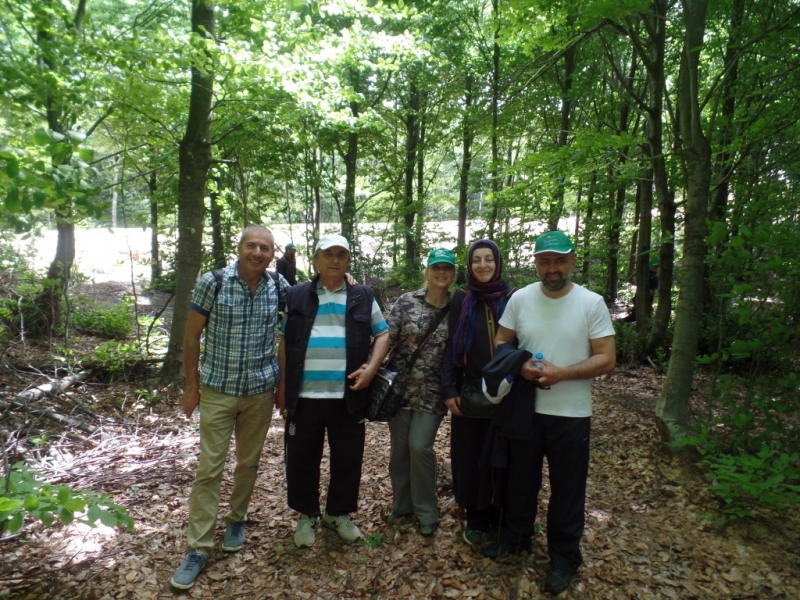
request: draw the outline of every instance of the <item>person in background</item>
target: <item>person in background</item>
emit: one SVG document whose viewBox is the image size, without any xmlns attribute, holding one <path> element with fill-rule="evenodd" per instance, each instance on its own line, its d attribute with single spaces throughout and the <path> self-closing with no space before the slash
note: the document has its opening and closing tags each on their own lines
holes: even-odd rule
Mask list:
<svg viewBox="0 0 800 600">
<path fill-rule="evenodd" d="M 276 393 L 276 405 L 288 413 L 286 424 L 286 467 L 288 506 L 300 513 L 293 541 L 298 548 L 309 547 L 314 544 L 319 523 L 337 532 L 342 539 L 352 543 L 363 536 L 348 514 L 357 511 L 365 439 L 365 414 L 369 396 L 369 385 L 388 351 L 389 341 L 386 323 L 369 287 L 351 284 L 345 276 L 350 257 L 348 241 L 341 235 L 323 235 L 319 241 L 313 256 L 318 275 L 310 282 L 292 287 L 288 290 L 283 336 L 279 351 L 280 379 Z M 326 433 L 330 452 L 330 478 L 324 515 L 320 506 L 320 471 Z M 370 339 L 374 337 L 374 347 L 370 356 Z"/>
<path fill-rule="evenodd" d="M 492 503 L 499 496 L 496 487 L 500 483 L 495 481 L 490 466 L 478 467 L 491 420 L 487 418 L 466 418 L 461 413 L 461 390 L 468 385 L 479 391 L 482 385 L 482 369 L 491 359 L 494 353 L 494 336 L 499 319 L 502 315 L 509 298 L 510 288 L 502 279 L 503 260 L 498 247 L 493 241 L 482 239 L 470 245 L 467 262 L 467 285 L 455 292 L 450 305 L 449 318 L 449 334 L 442 363 L 441 378 L 445 404 L 451 413 L 451 461 L 453 476 L 454 497 L 459 506 L 466 509 L 467 521 L 462 538 L 470 545 L 480 544 L 484 532 L 500 524 L 500 509 Z"/>
<path fill-rule="evenodd" d="M 293 243 L 289 243 L 285 247 L 283 256 L 276 261 L 276 271 L 280 274 L 293 286 L 297 284 L 296 251 L 296 247 Z"/>
<path fill-rule="evenodd" d="M 432 535 L 438 527 L 438 504 L 436 490 L 436 457 L 433 446 L 439 426 L 446 412 L 441 386 L 440 369 L 447 336 L 447 325 L 443 318 L 426 343 L 423 337 L 434 322 L 439 312 L 447 308 L 451 295 L 449 289 L 455 278 L 455 255 L 448 248 L 437 248 L 430 252 L 424 274 L 426 286 L 418 290 L 401 295 L 394 304 L 387 319 L 393 352 L 389 365 L 389 369 L 400 370 L 405 366 L 418 346 L 425 344 L 406 381 L 404 396 L 407 405 L 400 409 L 389 424 L 391 443 L 389 470 L 394 495 L 392 509 L 388 517 L 390 524 L 415 513 L 418 521 L 420 534 L 427 536 Z"/>
<path fill-rule="evenodd" d="M 275 388 L 279 375 L 275 346 L 279 305 L 290 286 L 282 276 L 271 278 L 266 271 L 274 255 L 274 239 L 270 229 L 253 224 L 244 230 L 237 247 L 238 259 L 223 270 L 219 283 L 212 272 L 204 274 L 197 283 L 191 301 L 184 342 L 185 389 L 181 402 L 183 412 L 190 417 L 202 401 L 202 417 L 200 421 L 200 456 L 190 498 L 187 543 L 189 553 L 170 581 L 176 589 L 190 589 L 206 564 L 212 549 L 220 497 L 220 484 L 232 434 L 236 439 L 236 465 L 222 550 L 237 551 L 243 546 L 245 538 L 244 522 L 257 475 L 260 456 L 272 416 Z M 200 377 L 198 373 L 201 337 L 204 330 L 206 335 Z"/>
<path fill-rule="evenodd" d="M 614 331 L 609 312 L 601 296 L 571 281 L 571 275 L 576 263 L 574 245 L 566 233 L 556 230 L 541 234 L 535 241 L 534 262 L 541 281 L 527 286 L 513 295 L 500 319 L 496 342 L 498 348 L 504 344 L 513 344 L 532 353 L 541 352 L 544 356 L 545 369 L 536 369 L 529 360 L 520 368 L 520 375 L 530 381 L 536 381 L 544 387 L 536 392 L 530 440 L 512 439 L 508 441 L 508 489 L 504 519 L 498 541 L 483 549 L 483 555 L 492 558 L 530 548 L 542 479 L 543 459 L 548 458 L 550 492 L 546 529 L 550 566 L 544 582 L 546 592 L 559 594 L 568 588 L 582 560 L 580 544 L 585 522 L 586 481 L 588 475 L 592 405 L 591 379 L 612 371 L 617 364 Z"/>
</svg>

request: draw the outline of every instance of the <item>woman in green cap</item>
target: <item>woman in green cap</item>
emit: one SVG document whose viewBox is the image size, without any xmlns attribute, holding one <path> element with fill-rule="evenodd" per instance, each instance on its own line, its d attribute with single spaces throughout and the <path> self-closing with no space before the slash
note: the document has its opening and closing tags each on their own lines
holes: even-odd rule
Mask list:
<svg viewBox="0 0 800 600">
<path fill-rule="evenodd" d="M 455 255 L 447 248 L 438 248 L 431 251 L 424 274 L 427 287 L 401 295 L 393 306 L 387 318 L 392 349 L 388 368 L 398 370 L 407 365 L 418 346 L 422 349 L 407 378 L 404 395 L 405 405 L 390 422 L 391 450 L 389 469 L 394 498 L 391 512 L 387 520 L 391 523 L 416 514 L 421 535 L 432 535 L 438 527 L 438 502 L 436 492 L 436 458 L 433 445 L 440 424 L 447 410 L 444 404 L 439 372 L 448 333 L 446 317 L 451 295 L 449 289 L 455 278 Z M 439 324 L 426 336 L 437 320 Z"/>
</svg>

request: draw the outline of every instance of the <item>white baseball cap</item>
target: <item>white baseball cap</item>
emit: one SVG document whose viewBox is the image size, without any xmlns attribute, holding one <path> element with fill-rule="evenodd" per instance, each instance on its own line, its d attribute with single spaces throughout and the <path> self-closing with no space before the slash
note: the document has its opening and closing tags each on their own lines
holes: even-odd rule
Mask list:
<svg viewBox="0 0 800 600">
<path fill-rule="evenodd" d="M 345 249 L 350 253 L 349 244 L 346 238 L 340 235 L 332 234 L 326 234 L 321 237 L 317 245 L 315 252 L 337 246 Z"/>
</svg>

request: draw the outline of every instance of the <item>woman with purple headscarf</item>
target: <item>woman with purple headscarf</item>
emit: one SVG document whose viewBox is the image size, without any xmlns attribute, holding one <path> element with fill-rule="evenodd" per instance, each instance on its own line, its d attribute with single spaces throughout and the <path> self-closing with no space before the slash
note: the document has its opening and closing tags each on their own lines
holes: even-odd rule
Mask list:
<svg viewBox="0 0 800 600">
<path fill-rule="evenodd" d="M 471 545 L 479 544 L 485 531 L 499 525 L 500 510 L 491 503 L 497 492 L 490 467 L 479 467 L 480 457 L 491 419 L 464 417 L 461 411 L 461 391 L 466 385 L 481 390 L 482 368 L 492 359 L 494 347 L 494 333 L 512 290 L 502 279 L 502 257 L 498 247 L 493 241 L 482 239 L 473 243 L 469 249 L 467 265 L 467 285 L 454 294 L 450 305 L 448 338 L 441 370 L 442 384 L 446 406 L 452 414 L 451 427 L 451 460 L 455 498 L 459 506 L 466 509 L 467 521 L 463 534 L 464 540 Z"/>
</svg>

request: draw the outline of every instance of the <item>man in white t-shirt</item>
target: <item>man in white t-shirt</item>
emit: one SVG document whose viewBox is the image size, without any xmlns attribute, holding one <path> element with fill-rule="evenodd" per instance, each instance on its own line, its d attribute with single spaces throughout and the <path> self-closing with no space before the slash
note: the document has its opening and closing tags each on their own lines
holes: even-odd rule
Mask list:
<svg viewBox="0 0 800 600">
<path fill-rule="evenodd" d="M 556 595 L 567 589 L 582 558 L 579 546 L 583 531 L 586 487 L 589 459 L 590 420 L 592 412 L 591 379 L 612 371 L 616 363 L 614 331 L 609 312 L 601 296 L 572 282 L 570 277 L 576 263 L 574 244 L 562 231 L 550 231 L 539 236 L 535 243 L 534 262 L 541 281 L 527 286 L 512 296 L 499 323 L 495 345 L 514 343 L 533 354 L 542 352 L 546 368 L 539 371 L 529 361 L 522 368 L 519 375 L 542 385 L 535 396 L 536 414 L 532 422 L 530 440 L 508 440 L 508 495 L 504 522 L 499 541 L 484 549 L 484 555 L 493 558 L 530 548 L 542 479 L 543 459 L 547 458 L 551 491 L 547 517 L 547 534 L 550 568 L 545 580 L 545 590 Z"/>
</svg>

